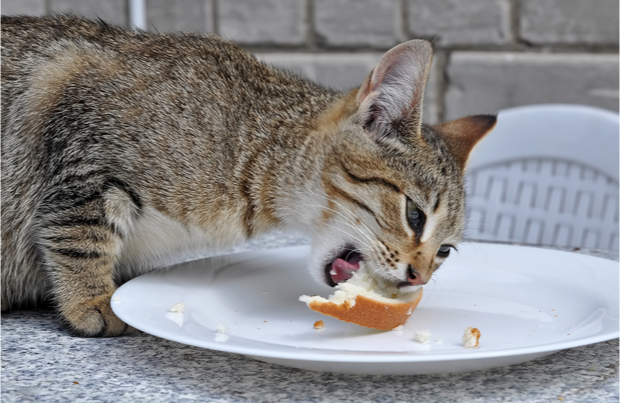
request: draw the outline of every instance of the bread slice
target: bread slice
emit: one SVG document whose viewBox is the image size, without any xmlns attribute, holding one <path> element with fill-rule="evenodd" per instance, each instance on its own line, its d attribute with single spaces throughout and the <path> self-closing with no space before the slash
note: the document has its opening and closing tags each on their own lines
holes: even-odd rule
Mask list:
<svg viewBox="0 0 620 403">
<path fill-rule="evenodd" d="M 319 296 L 311 296 L 303 295 L 299 299 L 304 302 L 313 310 L 340 320 L 371 328 L 383 330 L 391 330 L 405 323 L 414 311 L 422 297 L 423 291 L 421 286 L 410 286 L 401 288 L 391 285 L 383 284 L 374 280 L 361 261 L 360 269 L 354 273 L 353 277 L 345 282 L 336 285 L 336 292 L 327 299 Z"/>
</svg>

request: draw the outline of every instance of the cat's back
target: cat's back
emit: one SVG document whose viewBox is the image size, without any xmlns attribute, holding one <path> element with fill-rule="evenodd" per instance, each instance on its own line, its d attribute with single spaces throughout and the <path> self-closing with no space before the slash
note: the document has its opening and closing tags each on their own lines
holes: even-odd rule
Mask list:
<svg viewBox="0 0 620 403">
<path fill-rule="evenodd" d="M 112 25 L 101 20 L 93 21 L 70 15 L 49 17 L 2 16 L 1 26 L 2 34 L 2 78 L 11 80 L 33 73 L 33 68 L 42 63 L 52 63 L 62 57 L 74 57 L 79 64 L 80 58 L 86 58 L 96 53 L 126 67 L 126 73 L 133 72 L 135 77 L 141 73 L 153 75 L 178 68 L 187 68 L 191 65 L 202 70 L 206 73 L 215 72 L 209 79 L 228 78 L 216 71 L 242 67 L 257 77 L 275 72 L 257 61 L 250 55 L 235 44 L 214 35 L 207 35 L 188 33 L 165 34 L 134 31 Z"/>
<path fill-rule="evenodd" d="M 108 24 L 102 21 L 92 21 L 70 15 L 53 17 L 2 17 L 2 77 L 3 107 L 9 107 L 18 96 L 26 91 L 39 91 L 37 104 L 53 105 L 60 103 L 60 95 L 69 102 L 91 102 L 108 113 L 113 112 L 119 103 L 137 109 L 128 115 L 135 124 L 141 123 L 136 117 L 146 110 L 155 111 L 159 108 L 160 116 L 168 115 L 182 103 L 195 111 L 206 112 L 207 116 L 194 116 L 224 127 L 244 121 L 251 122 L 272 115 L 275 121 L 297 120 L 312 117 L 338 94 L 297 77 L 269 67 L 235 44 L 217 36 L 189 33 L 164 34 L 130 30 Z M 63 116 L 68 116 L 69 111 L 64 111 Z M 213 122 L 212 118 L 225 120 Z"/>
<path fill-rule="evenodd" d="M 77 46 L 89 42 L 103 44 L 111 38 L 119 38 L 126 36 L 123 31 L 103 23 L 99 23 L 71 16 L 49 17 L 14 16 L 2 16 L 0 26 L 2 34 L 2 82 L 17 80 L 32 73 L 33 67 L 47 60 L 53 59 L 58 50 L 55 44 L 72 42 Z"/>
</svg>

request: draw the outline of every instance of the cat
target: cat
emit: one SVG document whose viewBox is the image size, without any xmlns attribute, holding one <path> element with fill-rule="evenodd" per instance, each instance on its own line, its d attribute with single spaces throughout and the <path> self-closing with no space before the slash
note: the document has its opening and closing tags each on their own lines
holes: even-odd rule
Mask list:
<svg viewBox="0 0 620 403">
<path fill-rule="evenodd" d="M 465 200 L 463 174 L 470 151 L 493 127 L 497 118 L 491 115 L 470 116 L 433 126 L 422 123 L 423 95 L 433 56 L 432 44 L 423 40 L 410 40 L 387 51 L 360 87 L 343 94 L 268 66 L 234 44 L 214 35 L 150 33 L 130 30 L 69 15 L 48 17 L 2 16 L 2 311 L 46 300 L 53 302 L 62 321 L 78 336 L 114 336 L 135 332 L 111 312 L 110 299 L 118 284 L 147 271 L 167 265 L 171 258 L 204 247 L 215 250 L 237 244 L 275 229 L 308 232 L 312 237 L 309 269 L 317 280 L 333 285 L 348 278 L 362 259 L 378 279 L 401 286 L 425 284 L 462 239 Z"/>
</svg>

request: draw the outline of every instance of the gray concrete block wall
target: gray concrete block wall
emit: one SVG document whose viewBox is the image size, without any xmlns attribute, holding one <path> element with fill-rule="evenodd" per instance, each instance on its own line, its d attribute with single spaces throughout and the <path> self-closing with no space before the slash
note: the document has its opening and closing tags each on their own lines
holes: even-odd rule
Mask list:
<svg viewBox="0 0 620 403">
<path fill-rule="evenodd" d="M 313 0 L 314 34 L 316 43 L 326 47 L 347 47 L 366 46 L 380 48 L 389 48 L 404 40 L 401 13 L 401 2 L 397 0 Z"/>
<path fill-rule="evenodd" d="M 5 0 L 0 3 L 0 8 L 2 15 L 14 15 L 18 14 L 31 15 L 41 15 L 46 13 L 46 0 Z"/>
<path fill-rule="evenodd" d="M 466 52 L 458 51 L 451 54 L 447 73 L 450 78 L 450 84 L 445 95 L 444 118 L 449 119 L 477 113 L 492 113 L 507 107 L 536 103 L 566 103 L 585 104 L 618 111 L 618 56 L 609 54 L 553 53 L 540 54 L 508 52 Z"/>
<path fill-rule="evenodd" d="M 384 51 L 404 40 L 423 37 L 434 41 L 436 55 L 426 94 L 425 120 L 431 123 L 475 113 L 492 113 L 508 107 L 537 103 L 568 103 L 585 104 L 618 111 L 618 0 L 290 0 L 147 0 L 147 29 L 168 32 L 180 31 L 213 32 L 237 42 L 269 63 L 287 67 L 323 84 L 343 91 L 360 84 Z M 99 17 L 116 24 L 129 26 L 129 0 L 2 0 L 0 7 L 3 15 L 25 14 L 36 15 L 70 11 L 90 17 Z"/>
<path fill-rule="evenodd" d="M 520 30 L 523 39 L 535 44 L 597 44 L 602 45 L 607 44 L 618 45 L 618 24 L 619 4 L 618 0 L 596 0 L 578 1 L 556 0 L 521 0 L 519 18 Z"/>
<path fill-rule="evenodd" d="M 183 7 L 178 7 L 176 2 L 168 0 L 146 0 L 146 6 L 147 28 L 153 31 L 166 32 L 188 31 L 195 32 L 214 32 L 214 19 L 213 4 L 214 0 L 183 0 Z"/>
<path fill-rule="evenodd" d="M 514 40 L 511 28 L 511 0 L 477 0 L 473 1 L 453 0 L 409 0 L 406 2 L 409 32 L 411 37 L 433 37 L 437 44 L 444 46 L 465 45 L 472 46 L 504 45 L 509 44 Z"/>
<path fill-rule="evenodd" d="M 305 45 L 307 35 L 306 22 L 307 7 L 304 1 L 296 0 L 227 0 L 218 2 L 217 10 L 218 26 L 220 35 L 241 44 L 265 46 L 274 45 Z"/>
</svg>

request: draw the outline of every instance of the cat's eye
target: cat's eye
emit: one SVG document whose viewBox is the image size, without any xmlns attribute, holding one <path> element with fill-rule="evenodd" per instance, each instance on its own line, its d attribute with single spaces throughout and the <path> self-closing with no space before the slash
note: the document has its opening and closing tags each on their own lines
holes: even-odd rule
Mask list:
<svg viewBox="0 0 620 403">
<path fill-rule="evenodd" d="M 441 258 L 446 258 L 449 256 L 450 252 L 450 251 L 453 247 L 450 245 L 441 245 L 437 253 L 437 256 Z"/>
<path fill-rule="evenodd" d="M 407 197 L 406 214 L 408 223 L 413 230 L 418 238 L 421 236 L 424 226 L 426 218 L 425 214 Z"/>
</svg>

